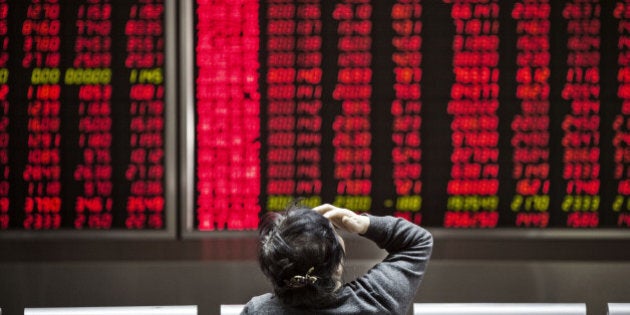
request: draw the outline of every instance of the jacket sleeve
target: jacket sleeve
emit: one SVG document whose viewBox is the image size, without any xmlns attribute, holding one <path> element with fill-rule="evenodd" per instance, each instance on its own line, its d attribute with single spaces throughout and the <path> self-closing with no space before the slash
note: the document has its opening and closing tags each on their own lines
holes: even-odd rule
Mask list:
<svg viewBox="0 0 630 315">
<path fill-rule="evenodd" d="M 243 308 L 240 314 L 242 315 L 251 314 L 253 313 L 249 311 L 252 306 L 252 301 L 250 300 Z"/>
<path fill-rule="evenodd" d="M 388 254 L 384 260 L 372 268 L 363 276 L 348 284 L 353 290 L 366 292 L 370 300 L 366 303 L 378 303 L 383 308 L 393 314 L 405 314 L 412 303 L 427 267 L 431 254 L 433 243 L 432 235 L 425 229 L 401 218 L 370 216 L 370 225 L 367 231 L 363 236 L 373 241 L 381 248 L 386 250 Z"/>
</svg>

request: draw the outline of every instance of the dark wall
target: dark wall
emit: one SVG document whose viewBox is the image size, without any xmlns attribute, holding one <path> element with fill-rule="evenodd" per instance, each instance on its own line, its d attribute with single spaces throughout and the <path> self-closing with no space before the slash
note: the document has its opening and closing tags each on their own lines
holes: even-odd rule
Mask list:
<svg viewBox="0 0 630 315">
<path fill-rule="evenodd" d="M 243 304 L 252 296 L 266 292 L 269 288 L 259 271 L 255 260 L 256 240 L 252 237 L 239 238 L 222 238 L 194 241 L 60 241 L 54 242 L 0 241 L 0 306 L 5 314 L 21 314 L 24 307 L 126 306 L 137 305 L 199 305 L 199 314 L 218 314 L 220 304 Z M 498 239 L 480 240 L 437 238 L 434 256 L 416 301 L 423 302 L 586 302 L 590 314 L 605 314 L 605 303 L 610 302 L 630 302 L 630 263 L 627 243 L 610 241 L 506 240 Z M 351 238 L 347 241 L 349 258 L 346 267 L 346 280 L 350 280 L 365 271 L 384 255 L 374 245 L 360 238 Z"/>
</svg>

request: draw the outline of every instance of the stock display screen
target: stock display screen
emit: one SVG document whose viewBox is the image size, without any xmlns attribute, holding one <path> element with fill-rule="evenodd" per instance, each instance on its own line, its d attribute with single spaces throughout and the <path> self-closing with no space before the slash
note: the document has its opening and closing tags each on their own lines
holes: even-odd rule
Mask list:
<svg viewBox="0 0 630 315">
<path fill-rule="evenodd" d="M 235 230 L 256 228 L 261 212 L 280 211 L 297 196 L 308 206 L 330 203 L 361 212 L 402 217 L 425 226 L 453 228 L 630 228 L 630 1 L 566 0 L 481 1 L 473 0 L 408 0 L 386 1 L 352 0 L 264 0 L 216 1 L 196 0 L 194 8 L 195 158 L 193 217 L 195 230 Z"/>
<path fill-rule="evenodd" d="M 0 230 L 165 230 L 165 127 L 164 80 L 165 46 L 164 4 L 162 0 L 85 0 L 69 1 L 47 0 L 0 0 Z"/>
</svg>

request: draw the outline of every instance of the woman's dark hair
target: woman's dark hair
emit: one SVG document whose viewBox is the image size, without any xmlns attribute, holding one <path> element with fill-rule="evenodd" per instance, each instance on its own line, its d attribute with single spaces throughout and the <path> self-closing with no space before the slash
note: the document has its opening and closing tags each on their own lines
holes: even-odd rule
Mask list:
<svg viewBox="0 0 630 315">
<path fill-rule="evenodd" d="M 259 252 L 259 261 L 261 269 L 272 283 L 275 295 L 285 304 L 291 306 L 312 308 L 325 305 L 332 301 L 339 281 L 337 274 L 344 257 L 344 251 L 331 224 L 325 217 L 309 208 L 293 204 L 283 213 L 266 212 L 261 221 L 260 228 L 261 245 Z M 291 280 L 296 276 L 303 277 L 307 275 L 317 277 L 317 281 L 307 281 L 300 286 L 291 285 Z"/>
</svg>

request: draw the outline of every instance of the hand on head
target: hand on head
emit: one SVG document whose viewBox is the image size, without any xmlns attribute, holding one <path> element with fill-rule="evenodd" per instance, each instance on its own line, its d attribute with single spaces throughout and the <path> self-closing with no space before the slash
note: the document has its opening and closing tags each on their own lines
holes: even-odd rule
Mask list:
<svg viewBox="0 0 630 315">
<path fill-rule="evenodd" d="M 370 222 L 368 216 L 359 215 L 352 211 L 344 208 L 339 208 L 329 204 L 323 204 L 312 209 L 319 213 L 329 220 L 336 227 L 352 233 L 364 234 L 368 229 Z"/>
</svg>

